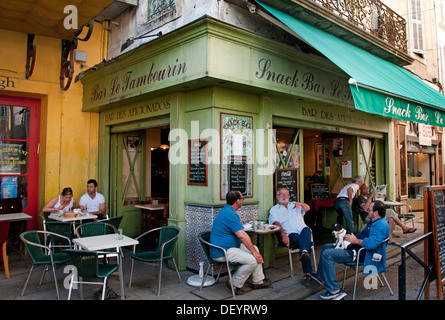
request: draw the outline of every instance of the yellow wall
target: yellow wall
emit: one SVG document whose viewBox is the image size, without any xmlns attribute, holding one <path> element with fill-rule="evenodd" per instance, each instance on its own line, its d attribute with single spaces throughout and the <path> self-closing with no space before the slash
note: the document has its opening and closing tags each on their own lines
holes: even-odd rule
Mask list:
<svg viewBox="0 0 445 320">
<path fill-rule="evenodd" d="M 4 95 L 37 98 L 41 99 L 39 186 L 38 204 L 39 210 L 53 197 L 61 192 L 63 188 L 69 186 L 73 188 L 75 198 L 78 202 L 80 197 L 86 190 L 86 181 L 90 178 L 97 178 L 98 164 L 98 130 L 99 118 L 98 114 L 81 112 L 83 90 L 81 82 L 74 83 L 74 78 L 69 89 L 65 92 L 60 88 L 59 81 L 61 58 L 61 40 L 39 36 L 35 36 L 35 42 L 37 51 L 34 72 L 28 80 L 25 76 L 25 70 L 27 46 L 27 35 L 22 33 L 0 30 L 0 76 L 9 77 L 14 83 L 14 88 L 7 88 L 0 90 L 0 95 Z M 105 59 L 103 46 L 106 41 L 106 33 L 101 24 L 96 23 L 91 37 L 88 42 L 79 41 L 77 50 L 87 51 L 87 62 L 82 63 L 75 62 L 74 76 L 100 62 Z M 99 181 L 99 190 L 102 188 Z"/>
</svg>

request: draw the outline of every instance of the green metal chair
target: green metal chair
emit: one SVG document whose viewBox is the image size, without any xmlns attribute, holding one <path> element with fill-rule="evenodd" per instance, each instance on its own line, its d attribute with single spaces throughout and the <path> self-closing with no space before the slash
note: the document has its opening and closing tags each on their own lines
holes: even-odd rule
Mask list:
<svg viewBox="0 0 445 320">
<path fill-rule="evenodd" d="M 54 253 L 49 246 L 42 245 L 39 234 L 45 237 L 56 237 L 60 239 L 65 239 L 71 247 L 71 241 L 68 237 L 50 232 L 44 231 L 28 231 L 21 234 L 20 238 L 23 242 L 28 253 L 33 263 L 21 294 L 23 296 L 34 268 L 41 265 L 45 266 L 44 271 L 40 280 L 39 285 L 42 284 L 45 274 L 47 266 L 51 266 L 54 278 L 57 295 L 57 298 L 60 299 L 56 275 L 55 270 L 55 266 L 59 264 L 63 264 L 69 261 L 69 256 L 65 253 Z"/>
<path fill-rule="evenodd" d="M 97 221 L 85 223 L 78 226 L 75 231 L 77 237 L 87 237 L 103 235 L 117 233 L 117 228 L 112 224 L 105 222 L 105 220 Z M 106 258 L 105 259 L 105 263 L 108 263 L 107 260 L 108 257 L 118 257 L 117 249 L 113 248 L 107 249 L 102 251 L 109 253 L 113 253 L 102 257 Z M 120 252 L 122 253 L 122 249 Z"/>
<path fill-rule="evenodd" d="M 361 260 L 361 254 L 363 253 L 364 247 L 363 247 L 359 249 L 357 253 L 356 260 L 352 262 L 344 263 L 345 266 L 343 282 L 342 286 L 342 290 L 343 292 L 346 280 L 346 272 L 348 267 L 355 268 L 354 288 L 353 291 L 353 300 L 355 300 L 356 292 L 357 279 L 359 266 L 363 266 L 364 265 L 363 261 L 359 261 Z M 383 272 L 381 274 L 389 291 L 391 295 L 395 295 L 394 294 Z M 381 245 L 385 246 L 384 247 L 384 250 L 386 250 L 386 246 L 388 241 L 389 241 L 389 237 L 383 241 Z M 377 277 L 381 285 L 383 286 L 383 284 L 380 278 L 379 274 L 377 274 Z"/>
<path fill-rule="evenodd" d="M 134 249 L 133 249 L 131 269 L 130 274 L 129 287 L 131 287 L 132 277 L 133 275 L 134 261 L 137 261 L 149 264 L 159 265 L 157 295 L 160 295 L 161 282 L 162 274 L 162 265 L 164 260 L 172 259 L 177 274 L 180 282 L 182 281 L 173 255 L 173 251 L 179 236 L 180 229 L 176 227 L 169 226 L 165 226 L 159 228 L 153 229 L 146 232 L 137 237 L 136 240 L 138 240 L 146 236 L 150 236 L 150 233 L 159 232 L 158 245 L 155 251 L 144 251 L 136 252 L 136 245 Z"/>
<path fill-rule="evenodd" d="M 218 282 L 221 272 L 223 266 L 227 266 L 226 267 L 228 271 L 229 281 L 231 285 L 232 293 L 234 301 L 236 299 L 234 290 L 232 282 L 232 277 L 230 269 L 230 266 L 237 267 L 241 264 L 233 262 L 229 262 L 226 250 L 221 247 L 214 245 L 210 243 L 210 237 L 211 231 L 201 232 L 198 236 L 198 238 L 204 251 L 208 261 L 209 265 L 203 278 L 203 282 L 201 284 L 200 289 L 201 291 L 204 284 L 211 266 L 214 265 L 220 265 L 220 267 L 215 284 Z M 225 261 L 224 262 L 213 260 L 210 255 L 210 246 L 220 250 L 224 252 Z"/>
<path fill-rule="evenodd" d="M 104 222 L 112 225 L 115 226 L 116 229 L 118 229 L 121 222 L 123 218 L 123 216 L 117 216 L 105 220 L 101 220 Z"/>
<path fill-rule="evenodd" d="M 117 228 L 112 224 L 102 221 L 97 221 L 93 222 L 89 222 L 78 226 L 75 231 L 77 237 L 86 237 L 102 235 L 108 234 L 117 233 Z"/>
<path fill-rule="evenodd" d="M 102 294 L 101 299 L 104 301 L 105 297 L 107 280 L 110 275 L 117 270 L 119 266 L 115 264 L 99 264 L 99 255 L 105 255 L 108 253 L 102 252 L 66 249 L 66 252 L 72 264 L 76 269 L 72 272 L 70 282 L 68 300 L 70 300 L 73 287 L 73 284 L 102 284 Z M 83 281 L 83 278 L 100 278 L 104 280 L 100 282 Z M 81 290 L 81 297 L 83 300 L 83 293 Z"/>
<path fill-rule="evenodd" d="M 44 227 L 45 231 L 51 232 L 57 234 L 63 235 L 64 237 L 68 238 L 72 241 L 75 236 L 72 223 L 70 222 L 63 222 L 51 221 L 45 220 Z M 55 248 L 59 247 L 66 248 L 73 248 L 65 244 L 62 243 L 66 242 L 64 238 L 56 237 L 58 236 L 53 236 L 48 244 L 49 248 Z"/>
</svg>

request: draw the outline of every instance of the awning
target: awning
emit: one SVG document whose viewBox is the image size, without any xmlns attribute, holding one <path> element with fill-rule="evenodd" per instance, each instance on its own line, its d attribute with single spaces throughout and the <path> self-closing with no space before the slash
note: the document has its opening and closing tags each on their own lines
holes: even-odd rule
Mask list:
<svg viewBox="0 0 445 320">
<path fill-rule="evenodd" d="M 349 83 L 356 109 L 367 112 L 397 119 L 445 127 L 445 96 L 440 93 L 407 70 L 392 63 L 310 24 L 267 5 L 259 1 L 255 1 L 272 15 L 288 27 L 306 42 L 316 49 L 334 63 L 351 77 Z"/>
</svg>

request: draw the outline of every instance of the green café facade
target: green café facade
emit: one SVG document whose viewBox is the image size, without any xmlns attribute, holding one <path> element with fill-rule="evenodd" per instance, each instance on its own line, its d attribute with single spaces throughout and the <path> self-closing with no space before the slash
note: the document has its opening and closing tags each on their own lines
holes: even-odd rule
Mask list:
<svg viewBox="0 0 445 320">
<path fill-rule="evenodd" d="M 391 119 L 355 110 L 346 74 L 327 59 L 298 51 L 294 48 L 204 16 L 195 22 L 111 60 L 96 66 L 96 70 L 85 71 L 83 79 L 83 111 L 100 113 L 98 178 L 111 216 L 124 215 L 122 226 L 126 235 L 136 236 L 141 233 L 141 209 L 134 206 L 158 198 L 169 204 L 168 224 L 182 229 L 176 250 L 179 268 L 196 270 L 205 257 L 197 238 L 199 233 L 210 229 L 218 212 L 225 204 L 225 194 L 230 189 L 240 190 L 244 196 L 243 206 L 238 212 L 243 223 L 255 220 L 267 221 L 270 208 L 274 205 L 277 173 L 286 168 L 294 176 L 293 195 L 300 201 L 312 201 L 308 181 L 317 173 L 327 178 L 332 197 L 358 173 L 374 184 L 388 184 L 387 193 L 391 192 L 393 178 L 387 172 L 395 172 L 389 159 L 394 158 L 393 149 L 389 147 L 393 134 Z M 275 236 L 262 236 L 257 238 L 267 266 L 273 262 Z M 328 209 L 321 216 L 319 223 L 326 224 L 335 219 L 336 213 Z M 167 143 L 170 149 L 161 149 Z M 164 150 L 161 156 L 154 153 Z"/>
</svg>

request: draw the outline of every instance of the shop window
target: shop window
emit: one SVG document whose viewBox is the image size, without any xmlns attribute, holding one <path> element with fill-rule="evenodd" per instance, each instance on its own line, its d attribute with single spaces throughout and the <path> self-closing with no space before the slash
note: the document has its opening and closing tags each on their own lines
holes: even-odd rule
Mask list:
<svg viewBox="0 0 445 320">
<path fill-rule="evenodd" d="M 414 199 L 419 200 L 423 198 L 424 187 L 431 184 L 430 181 L 430 167 L 431 159 L 432 155 L 424 153 L 408 153 L 407 157 L 408 163 L 408 199 Z"/>
<path fill-rule="evenodd" d="M 300 147 L 298 141 L 298 137 L 301 131 L 297 129 L 285 128 L 280 128 L 276 130 L 277 155 L 276 164 L 276 169 L 299 168 L 300 160 Z"/>
</svg>

